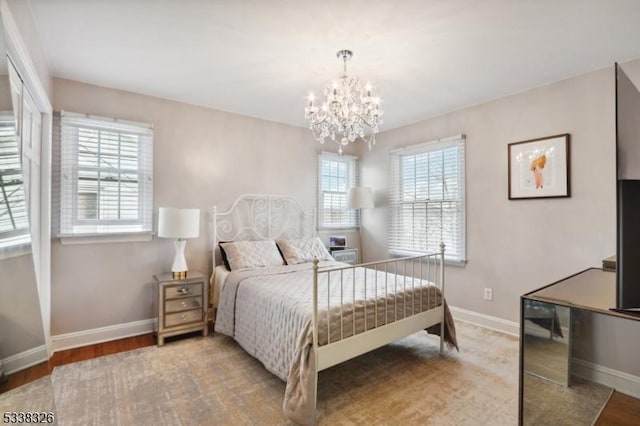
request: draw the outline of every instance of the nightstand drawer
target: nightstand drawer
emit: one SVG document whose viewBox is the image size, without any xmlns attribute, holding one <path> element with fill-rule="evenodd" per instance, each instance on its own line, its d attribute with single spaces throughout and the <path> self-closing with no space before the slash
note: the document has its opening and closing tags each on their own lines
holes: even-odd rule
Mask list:
<svg viewBox="0 0 640 426">
<path fill-rule="evenodd" d="M 202 293 L 202 283 L 194 283 L 192 284 L 187 284 L 167 286 L 165 288 L 165 299 L 168 299 L 184 297 L 200 296 Z"/>
<path fill-rule="evenodd" d="M 194 309 L 201 309 L 202 305 L 201 297 L 192 297 L 188 298 L 184 298 L 172 300 L 167 300 L 165 303 L 165 307 L 164 312 L 169 313 L 187 310 Z"/>
<path fill-rule="evenodd" d="M 193 322 L 199 322 L 203 320 L 203 314 L 202 309 L 194 310 L 176 313 L 168 314 L 165 315 L 164 326 L 166 327 L 170 327 L 182 324 L 185 324 Z"/>
</svg>

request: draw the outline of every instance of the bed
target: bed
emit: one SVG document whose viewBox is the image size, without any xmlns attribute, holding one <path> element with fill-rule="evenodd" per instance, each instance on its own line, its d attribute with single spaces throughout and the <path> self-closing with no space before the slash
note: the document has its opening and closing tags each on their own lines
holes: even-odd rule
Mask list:
<svg viewBox="0 0 640 426">
<path fill-rule="evenodd" d="M 233 337 L 245 351 L 263 363 L 265 368 L 287 382 L 282 410 L 287 418 L 301 424 L 315 424 L 318 372 L 425 328 L 440 335 L 440 354 L 444 351 L 444 341 L 457 348 L 453 320 L 444 300 L 444 244 L 437 253 L 350 266 L 333 260 L 316 235 L 315 212 L 305 212 L 299 202 L 289 197 L 261 195 L 243 195 L 236 200 L 228 211 L 219 213 L 214 206 L 212 229 L 214 246 L 211 300 L 216 312 L 215 331 Z"/>
</svg>

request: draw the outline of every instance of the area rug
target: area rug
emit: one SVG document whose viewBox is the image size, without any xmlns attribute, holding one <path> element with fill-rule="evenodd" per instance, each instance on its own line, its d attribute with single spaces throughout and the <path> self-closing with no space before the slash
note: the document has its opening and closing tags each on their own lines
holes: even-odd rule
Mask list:
<svg viewBox="0 0 640 426">
<path fill-rule="evenodd" d="M 206 337 L 199 337 L 117 354 L 54 368 L 52 379 L 58 419 L 62 425 L 114 424 L 127 425 L 191 425 L 195 424 L 246 425 L 271 425 L 288 424 L 281 411 L 285 385 L 244 352 L 232 339 L 216 334 Z M 517 376 L 518 344 L 516 338 L 459 322 L 458 327 L 460 352 L 449 351 L 442 357 L 438 355 L 439 339 L 421 332 L 320 373 L 318 410 L 320 424 L 357 424 L 512 425 L 517 422 Z"/>
<path fill-rule="evenodd" d="M 0 394 L 0 413 L 5 413 L 14 412 L 18 413 L 22 412 L 41 413 L 56 413 L 51 376 L 45 376 L 30 383 Z"/>
<path fill-rule="evenodd" d="M 54 412 L 59 425 L 288 425 L 281 412 L 285 384 L 264 369 L 260 363 L 249 356 L 230 338 L 214 334 L 167 343 L 161 348 L 154 346 L 57 367 L 51 376 L 45 377 L 0 395 L 0 411 L 23 411 Z M 319 424 L 333 425 L 372 424 L 391 425 L 516 425 L 518 410 L 518 342 L 516 338 L 457 321 L 460 352 L 448 351 L 440 357 L 438 338 L 420 332 L 320 373 L 318 405 Z M 574 379 L 572 386 L 567 388 L 527 375 L 529 393 L 525 407 L 528 414 L 525 424 L 546 425 L 589 425 L 606 399 L 609 389 Z"/>
<path fill-rule="evenodd" d="M 608 387 L 584 380 L 577 377 L 572 377 L 570 387 L 560 385 L 527 373 L 524 377 L 525 384 L 524 405 L 524 426 L 562 426 L 591 425 L 610 396 L 612 389 Z"/>
</svg>

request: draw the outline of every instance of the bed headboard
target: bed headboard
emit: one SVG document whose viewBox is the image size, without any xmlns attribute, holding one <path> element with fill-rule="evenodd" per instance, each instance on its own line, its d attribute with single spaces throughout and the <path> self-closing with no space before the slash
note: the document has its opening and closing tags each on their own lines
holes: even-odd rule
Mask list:
<svg viewBox="0 0 640 426">
<path fill-rule="evenodd" d="M 285 196 L 249 194 L 239 196 L 228 211 L 219 213 L 215 205 L 212 210 L 213 224 L 213 251 L 212 262 L 215 269 L 217 246 L 219 241 L 227 241 L 277 239 L 293 239 L 313 237 L 317 236 L 316 227 L 316 213 L 315 208 L 310 212 L 304 210 L 301 204 L 294 198 Z"/>
</svg>

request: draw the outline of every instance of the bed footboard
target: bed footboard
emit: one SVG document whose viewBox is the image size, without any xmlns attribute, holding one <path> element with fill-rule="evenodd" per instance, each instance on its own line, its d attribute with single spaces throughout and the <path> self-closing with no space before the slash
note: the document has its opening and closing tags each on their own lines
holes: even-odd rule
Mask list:
<svg viewBox="0 0 640 426">
<path fill-rule="evenodd" d="M 443 353 L 445 315 L 444 302 L 444 246 L 442 242 L 438 253 L 373 262 L 352 266 L 324 269 L 319 268 L 317 258 L 313 261 L 313 347 L 317 372 L 387 344 L 400 338 L 440 323 L 440 353 Z M 319 294 L 318 283 L 326 280 L 326 293 Z"/>
</svg>

